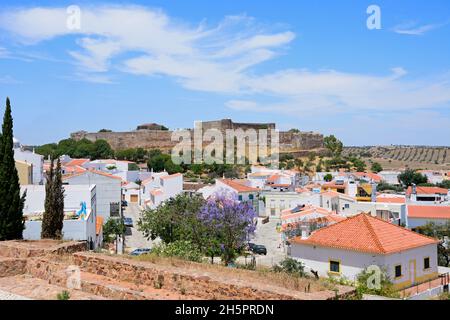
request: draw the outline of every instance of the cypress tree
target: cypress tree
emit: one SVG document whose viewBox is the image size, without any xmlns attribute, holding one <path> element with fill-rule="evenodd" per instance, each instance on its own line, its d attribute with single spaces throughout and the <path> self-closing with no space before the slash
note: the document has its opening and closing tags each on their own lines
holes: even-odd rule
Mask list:
<svg viewBox="0 0 450 320">
<path fill-rule="evenodd" d="M 52 158 L 49 172 L 47 175 L 46 186 L 45 210 L 42 223 L 41 238 L 46 239 L 62 239 L 62 233 L 64 217 L 64 190 L 62 180 L 61 164 L 58 158 L 56 169 L 54 167 L 54 160 Z"/>
<path fill-rule="evenodd" d="M 0 240 L 7 240 L 22 239 L 24 227 L 23 210 L 26 195 L 26 191 L 21 197 L 18 174 L 15 165 L 13 145 L 13 120 L 11 110 L 10 101 L 8 97 L 6 100 L 6 107 L 3 120 L 2 133 L 0 137 Z"/>
</svg>

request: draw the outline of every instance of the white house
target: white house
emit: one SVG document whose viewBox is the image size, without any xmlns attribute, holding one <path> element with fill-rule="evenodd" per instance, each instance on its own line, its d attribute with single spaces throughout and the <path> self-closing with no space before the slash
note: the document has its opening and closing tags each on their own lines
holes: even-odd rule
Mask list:
<svg viewBox="0 0 450 320">
<path fill-rule="evenodd" d="M 414 203 L 415 202 L 421 202 L 434 203 L 436 204 L 446 202 L 449 200 L 449 190 L 442 188 L 437 187 L 417 186 L 409 186 L 406 192 L 407 201 Z"/>
<path fill-rule="evenodd" d="M 428 183 L 437 184 L 442 183 L 444 180 L 445 175 L 442 172 L 434 170 L 421 170 L 418 172 L 426 176 L 428 180 Z"/>
<path fill-rule="evenodd" d="M 96 185 L 64 185 L 64 212 L 65 216 L 63 224 L 63 240 L 92 241 L 94 247 L 101 245 L 101 240 L 97 235 L 97 231 L 96 198 Z M 25 218 L 25 229 L 23 233 L 24 240 L 40 240 L 42 225 L 42 219 L 45 209 L 45 197 L 46 193 L 44 185 L 25 185 L 21 187 L 21 193 L 27 192 L 23 213 Z"/>
<path fill-rule="evenodd" d="M 404 223 L 408 228 L 413 229 L 426 225 L 427 223 L 444 224 L 450 221 L 450 206 L 438 205 L 408 205 L 406 214 L 403 220 Z"/>
<path fill-rule="evenodd" d="M 159 206 L 162 202 L 167 200 L 183 192 L 183 175 L 179 173 L 170 175 L 166 172 L 160 173 L 152 173 L 151 177 L 143 181 L 142 180 L 141 197 L 141 201 L 148 207 L 153 209 Z"/>
<path fill-rule="evenodd" d="M 318 272 L 319 276 L 326 277 L 334 276 L 344 277 L 352 281 L 356 280 L 358 274 L 369 266 L 377 266 L 385 269 L 390 279 L 398 289 L 403 288 L 438 277 L 437 252 L 438 241 L 366 214 L 360 214 L 324 228 L 319 229 L 309 235 L 306 229 L 301 236 L 291 239 L 290 255 L 305 264 L 307 268 Z"/>
<path fill-rule="evenodd" d="M 122 194 L 123 200 L 125 200 L 130 203 L 140 203 L 140 193 L 141 189 L 140 185 L 139 185 L 134 182 L 127 182 L 123 184 L 122 189 L 123 190 Z"/>
<path fill-rule="evenodd" d="M 226 192 L 233 194 L 237 200 L 251 203 L 255 211 L 259 214 L 260 212 L 259 198 L 258 196 L 261 190 L 250 186 L 250 182 L 246 180 L 216 179 L 215 185 L 211 186 L 207 186 L 198 190 L 198 193 L 202 194 L 202 195 L 206 200 L 212 195 L 217 193 Z"/>
<path fill-rule="evenodd" d="M 43 168 L 44 164 L 44 157 L 41 155 L 23 149 L 19 142 L 15 139 L 14 148 L 14 159 L 20 161 L 32 164 L 33 171 L 32 176 L 32 184 L 44 184 L 44 172 Z"/>
<path fill-rule="evenodd" d="M 402 173 L 399 171 L 382 171 L 378 173 L 378 174 L 383 182 L 393 185 L 398 185 L 400 184 L 398 178 L 398 176 Z"/>
<path fill-rule="evenodd" d="M 110 216 L 120 216 L 121 212 L 122 188 L 122 178 L 96 170 L 88 170 L 80 173 L 68 175 L 63 177 L 63 183 L 71 185 L 89 185 L 96 184 L 97 204 L 97 215 L 103 217 L 105 222 L 107 221 Z"/>
<path fill-rule="evenodd" d="M 320 193 L 312 192 L 265 192 L 263 195 L 265 199 L 265 216 L 269 216 L 275 218 L 280 218 L 281 214 L 284 210 L 296 207 L 300 205 L 308 205 L 321 206 L 321 198 Z"/>
<path fill-rule="evenodd" d="M 249 182 L 249 186 L 251 187 L 269 191 L 279 191 L 294 190 L 300 183 L 300 173 L 294 170 L 289 170 L 271 169 L 263 166 L 259 166 L 253 165 L 251 168 L 251 172 L 247 175 L 247 179 Z"/>
</svg>

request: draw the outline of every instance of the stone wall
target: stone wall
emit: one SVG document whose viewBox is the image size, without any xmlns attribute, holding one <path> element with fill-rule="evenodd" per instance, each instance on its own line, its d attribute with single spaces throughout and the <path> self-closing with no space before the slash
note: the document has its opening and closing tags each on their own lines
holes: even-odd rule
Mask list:
<svg viewBox="0 0 450 320">
<path fill-rule="evenodd" d="M 0 258 L 0 278 L 3 277 L 8 277 L 17 275 L 22 274 L 25 272 L 27 261 L 26 259 L 4 258 Z"/>
<path fill-rule="evenodd" d="M 85 251 L 87 247 L 85 242 L 67 242 L 48 240 L 41 240 L 39 241 L 4 241 L 0 242 L 0 256 L 14 258 L 24 258 L 41 256 L 49 254 L 68 254 L 80 251 Z"/>
<path fill-rule="evenodd" d="M 331 291 L 322 291 L 306 294 L 302 292 L 289 290 L 281 287 L 258 283 L 253 283 L 235 278 L 218 277 L 217 274 L 213 274 L 206 271 L 196 272 L 180 267 L 173 267 L 126 259 L 97 254 L 87 253 L 76 253 L 74 256 L 74 262 L 83 270 L 90 273 L 104 276 L 121 281 L 125 281 L 143 285 L 152 286 L 159 282 L 165 290 L 180 292 L 180 290 L 186 290 L 189 294 L 202 299 L 222 299 L 226 300 L 230 299 L 241 300 L 286 300 L 333 299 L 337 296 Z M 353 292 L 353 288 L 345 288 L 340 294 L 346 294 Z"/>
<path fill-rule="evenodd" d="M 138 130 L 127 132 L 106 132 L 90 133 L 83 131 L 76 132 L 71 134 L 71 138 L 78 140 L 85 138 L 93 142 L 100 139 L 106 140 L 114 150 L 130 148 L 159 149 L 165 152 L 169 152 L 179 142 L 175 141 L 171 141 L 172 131 L 150 130 Z M 310 132 L 300 132 L 296 133 L 290 132 L 280 132 L 280 152 L 285 153 L 299 152 L 299 151 L 320 149 L 323 148 L 323 135 L 318 133 Z M 228 129 L 244 129 L 242 130 L 252 129 L 256 130 L 261 129 L 275 129 L 275 123 L 235 123 L 230 119 L 224 119 L 222 120 L 202 122 L 202 126 L 203 132 L 209 129 L 217 129 L 223 132 Z"/>
</svg>

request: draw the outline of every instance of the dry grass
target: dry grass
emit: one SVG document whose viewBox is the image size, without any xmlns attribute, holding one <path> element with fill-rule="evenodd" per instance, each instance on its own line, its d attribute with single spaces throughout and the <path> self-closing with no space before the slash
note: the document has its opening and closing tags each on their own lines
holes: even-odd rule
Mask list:
<svg viewBox="0 0 450 320">
<path fill-rule="evenodd" d="M 249 270 L 225 267 L 221 265 L 208 263 L 199 263 L 168 257 L 161 257 L 151 254 L 135 257 L 127 257 L 134 260 L 156 264 L 182 268 L 186 270 L 201 272 L 207 272 L 221 279 L 238 279 L 250 283 L 263 283 L 267 285 L 278 286 L 286 289 L 304 292 L 309 286 L 310 293 L 319 291 L 330 290 L 332 286 L 326 281 L 322 279 L 318 280 L 310 278 L 303 278 L 284 273 L 273 272 L 269 268 L 263 267 L 258 267 L 256 271 Z"/>
</svg>

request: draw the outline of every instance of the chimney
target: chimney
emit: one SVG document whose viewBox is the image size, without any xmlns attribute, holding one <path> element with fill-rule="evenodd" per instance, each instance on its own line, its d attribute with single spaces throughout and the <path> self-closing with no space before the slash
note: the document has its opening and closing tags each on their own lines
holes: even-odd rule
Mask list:
<svg viewBox="0 0 450 320">
<path fill-rule="evenodd" d="M 372 202 L 376 202 L 377 194 L 377 185 L 376 183 L 372 183 L 371 186 L 372 186 L 371 201 Z"/>
<path fill-rule="evenodd" d="M 301 239 L 304 240 L 308 239 L 309 237 L 309 231 L 310 233 L 309 225 L 307 223 L 303 223 L 301 226 Z"/>
<path fill-rule="evenodd" d="M 417 189 L 416 184 L 413 183 L 412 186 L 412 190 L 410 198 L 410 200 L 415 202 L 416 200 L 417 202 Z"/>
</svg>

